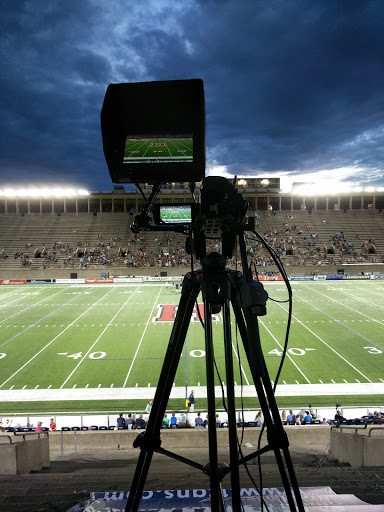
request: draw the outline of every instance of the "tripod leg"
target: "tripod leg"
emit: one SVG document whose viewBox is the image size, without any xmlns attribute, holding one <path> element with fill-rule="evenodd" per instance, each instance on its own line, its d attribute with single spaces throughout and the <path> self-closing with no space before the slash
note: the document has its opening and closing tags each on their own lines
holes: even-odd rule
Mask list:
<svg viewBox="0 0 384 512">
<path fill-rule="evenodd" d="M 240 483 L 239 474 L 238 441 L 237 436 L 236 413 L 235 393 L 234 388 L 233 361 L 232 340 L 231 331 L 230 314 L 229 299 L 223 306 L 224 339 L 225 351 L 226 373 L 227 384 L 228 416 L 229 443 L 230 451 L 231 484 L 232 492 L 232 508 L 235 512 L 241 510 Z"/>
<path fill-rule="evenodd" d="M 225 511 L 219 476 L 218 465 L 217 437 L 216 426 L 215 392 L 214 377 L 214 354 L 212 340 L 212 305 L 206 300 L 204 300 L 205 332 L 206 364 L 207 395 L 208 415 L 209 458 L 209 472 L 211 496 L 211 510 L 218 511 Z"/>
<path fill-rule="evenodd" d="M 265 368 L 265 375 L 262 380 L 269 405 L 271 411 L 274 419 L 274 423 L 276 427 L 276 434 L 279 438 L 286 437 L 286 435 L 279 415 L 274 393 L 266 366 Z M 304 512 L 304 507 L 292 461 L 288 447 L 289 445 L 288 439 L 285 440 L 287 441 L 282 444 L 281 449 L 284 455 L 285 462 L 292 485 L 293 490 L 299 510 Z M 280 451 L 279 454 L 281 456 Z"/>
<path fill-rule="evenodd" d="M 125 510 L 129 512 L 136 512 L 139 506 L 142 494 L 154 451 L 155 451 L 161 446 L 160 431 L 162 422 L 171 391 L 184 344 L 196 298 L 200 290 L 200 282 L 196 278 L 194 274 L 187 274 L 183 282 L 182 292 L 178 309 L 169 342 L 162 369 L 160 375 L 148 424 L 146 431 L 138 436 L 134 443 L 134 447 L 140 447 L 140 454 L 131 486 L 130 492 Z"/>
<path fill-rule="evenodd" d="M 252 332 L 252 343 L 247 334 L 247 329 L 237 297 L 235 288 L 233 285 L 231 296 L 232 304 L 238 326 L 256 390 L 264 417 L 267 430 L 268 441 L 274 451 L 282 481 L 290 508 L 293 512 L 296 509 L 288 476 L 280 450 L 281 449 L 284 455 L 289 477 L 290 477 L 298 508 L 302 512 L 304 508 L 288 447 L 289 443 L 286 433 L 282 425 L 277 405 L 261 348 L 257 318 L 251 318 Z M 257 366 L 253 363 L 258 360 Z M 246 319 L 251 313 L 245 315 Z"/>
</svg>

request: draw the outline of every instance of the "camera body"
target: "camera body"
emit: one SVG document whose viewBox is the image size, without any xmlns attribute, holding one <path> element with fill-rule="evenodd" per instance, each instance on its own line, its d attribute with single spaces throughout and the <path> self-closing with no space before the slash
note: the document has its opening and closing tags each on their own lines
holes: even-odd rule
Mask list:
<svg viewBox="0 0 384 512">
<path fill-rule="evenodd" d="M 205 106 L 203 80 L 199 79 L 117 84 L 110 84 L 107 89 L 101 113 L 101 123 L 104 153 L 112 181 L 116 183 L 147 183 L 153 185 L 153 191 L 142 213 L 136 216 L 132 229 L 136 233 L 142 230 L 159 230 L 163 229 L 187 232 L 191 235 L 186 247 L 199 258 L 206 254 L 205 237 L 222 239 L 223 256 L 231 258 L 236 241 L 236 231 L 245 220 L 248 204 L 225 177 L 205 177 Z M 156 205 L 154 199 L 162 184 L 168 182 L 190 182 L 192 190 L 197 181 L 203 181 L 200 204 Z M 152 212 L 152 219 L 147 213 Z"/>
</svg>

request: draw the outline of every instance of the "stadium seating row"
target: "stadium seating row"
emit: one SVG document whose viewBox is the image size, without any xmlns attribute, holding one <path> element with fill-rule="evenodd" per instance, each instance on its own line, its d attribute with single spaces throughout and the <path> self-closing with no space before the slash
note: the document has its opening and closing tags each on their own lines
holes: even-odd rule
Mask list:
<svg viewBox="0 0 384 512">
<path fill-rule="evenodd" d="M 368 425 L 377 424 L 384 425 L 384 419 L 378 419 L 377 416 L 365 416 L 361 418 L 351 419 L 344 419 L 339 422 L 332 420 L 327 421 L 327 425 Z M 65 432 L 72 431 L 93 431 L 97 430 L 102 431 L 129 430 L 128 426 L 121 427 L 113 426 L 102 426 L 92 425 L 90 426 L 85 426 L 81 427 L 77 426 L 67 427 L 62 427 L 61 430 Z M 3 430 L 6 432 L 14 432 L 18 433 L 27 432 L 34 432 L 36 428 L 30 427 L 16 427 L 14 428 L 10 427 Z M 247 422 L 237 422 L 237 428 L 248 427 L 261 427 L 259 423 L 252 421 Z M 324 423 L 319 420 L 313 420 L 311 421 L 305 421 L 301 422 L 301 425 L 320 425 Z M 172 428 L 190 428 L 190 425 L 181 424 L 170 427 Z M 227 421 L 216 425 L 219 428 L 224 428 L 228 427 Z M 294 422 L 283 422 L 283 425 L 293 426 L 297 424 Z M 49 427 L 42 427 L 42 432 L 49 432 Z M 133 427 L 138 430 L 142 430 L 146 428 L 145 426 L 141 427 Z"/>
<path fill-rule="evenodd" d="M 134 261 L 141 266 L 154 266 L 154 261 L 161 255 L 163 268 L 167 259 L 163 252 L 176 253 L 175 260 L 179 265 L 182 247 L 185 242 L 185 236 L 174 234 L 165 236 L 156 232 L 143 234 L 134 238 L 129 228 L 126 214 L 104 214 L 96 217 L 86 214 L 66 214 L 59 217 L 47 214 L 41 216 L 29 215 L 23 217 L 16 215 L 6 215 L 7 221 L 0 224 L 0 252 L 3 256 L 1 267 L 8 270 L 24 268 L 91 268 L 106 267 L 104 252 L 111 259 L 106 268 L 126 268 L 131 266 L 124 254 L 128 250 Z M 275 237 L 279 240 L 283 239 L 285 248 L 283 257 L 288 265 L 292 265 L 303 259 L 307 259 L 307 264 L 314 264 L 310 257 L 306 258 L 298 252 L 318 251 L 318 261 L 339 264 L 343 256 L 337 247 L 332 249 L 332 238 L 335 233 L 342 231 L 346 241 L 353 244 L 358 255 L 363 252 L 367 252 L 367 248 L 362 251 L 361 242 L 374 239 L 374 254 L 369 254 L 368 263 L 372 258 L 379 259 L 384 255 L 384 216 L 374 212 L 349 211 L 345 213 L 339 211 L 319 212 L 294 211 L 287 215 L 283 210 L 274 214 L 259 212 L 257 229 L 261 234 L 278 232 Z M 22 257 L 15 258 L 13 254 L 28 254 L 30 263 L 22 268 Z M 99 247 L 96 256 L 88 263 L 88 256 L 92 249 Z M 39 258 L 45 246 L 47 258 Z M 283 234 L 282 230 L 287 223 L 290 231 Z M 289 241 L 293 235 L 296 239 L 293 248 Z M 258 249 L 257 257 L 268 260 Z M 252 242 L 247 241 L 247 249 L 251 249 Z M 308 240 L 314 243 L 308 249 Z M 145 257 L 137 255 L 145 252 Z M 312 234 L 317 234 L 315 238 L 311 238 Z M 9 257 L 4 259 L 5 253 Z"/>
</svg>

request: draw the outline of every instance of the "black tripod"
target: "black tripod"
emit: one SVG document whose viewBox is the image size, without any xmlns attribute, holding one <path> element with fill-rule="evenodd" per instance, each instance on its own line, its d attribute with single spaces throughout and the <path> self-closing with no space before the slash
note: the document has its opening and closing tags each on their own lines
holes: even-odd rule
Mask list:
<svg viewBox="0 0 384 512">
<path fill-rule="evenodd" d="M 160 376 L 146 431 L 140 434 L 133 443 L 133 447 L 140 447 L 140 454 L 125 510 L 131 512 L 137 512 L 154 451 L 161 453 L 203 471 L 210 478 L 211 504 L 211 511 L 225 511 L 225 507 L 221 484 L 225 475 L 230 474 L 232 493 L 232 509 L 236 512 L 241 510 L 239 466 L 265 452 L 273 450 L 291 511 L 304 509 L 288 447 L 288 438 L 283 428 L 260 344 L 257 316 L 265 306 L 266 299 L 260 298 L 262 286 L 256 281 L 252 281 L 250 275 L 243 276 L 240 272 L 232 271 L 225 268 L 226 259 L 218 253 L 212 253 L 202 260 L 202 269 L 187 274 L 184 278 L 181 297 Z M 183 348 L 192 313 L 201 289 L 204 302 L 206 365 L 208 412 L 209 461 L 205 466 L 161 448 L 160 429 Z M 230 303 L 232 305 L 262 411 L 264 415 L 268 441 L 268 445 L 245 457 L 239 458 L 236 418 L 230 315 Z M 228 412 L 228 425 L 230 456 L 230 465 L 218 463 L 214 377 L 214 355 L 212 335 L 212 314 L 217 313 L 221 307 L 223 315 L 224 340 Z M 241 252 L 245 259 L 245 245 L 243 235 L 239 235 Z"/>
</svg>

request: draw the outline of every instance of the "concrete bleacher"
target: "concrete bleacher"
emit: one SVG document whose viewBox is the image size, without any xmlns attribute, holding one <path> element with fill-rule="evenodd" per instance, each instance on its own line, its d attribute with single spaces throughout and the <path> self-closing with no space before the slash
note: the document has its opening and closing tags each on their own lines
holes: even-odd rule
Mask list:
<svg viewBox="0 0 384 512">
<path fill-rule="evenodd" d="M 0 270 L 15 275 L 18 271 L 53 270 L 65 269 L 72 270 L 106 270 L 110 272 L 129 273 L 130 266 L 124 263 L 124 256 L 119 257 L 119 249 L 136 257 L 138 252 L 145 252 L 146 257 L 139 259 L 139 268 L 154 268 L 154 262 L 162 251 L 175 252 L 176 256 L 184 255 L 187 262 L 183 267 L 189 267 L 189 259 L 181 249 L 186 237 L 180 234 L 166 234 L 158 232 L 147 232 L 134 236 L 130 228 L 133 217 L 126 213 L 104 213 L 96 215 L 85 213 L 74 214 L 69 213 L 60 215 L 48 214 L 28 214 L 23 216 L 14 214 L 0 215 Z M 324 264 L 337 265 L 346 263 L 372 263 L 372 259 L 381 262 L 384 255 L 384 216 L 375 211 L 358 211 L 350 210 L 345 213 L 341 211 L 318 212 L 296 211 L 288 212 L 279 210 L 276 214 L 259 212 L 257 231 L 262 235 L 269 229 L 272 233 L 267 236 L 285 240 L 283 246 L 289 253 L 291 248 L 288 238 L 293 235 L 296 240 L 291 254 L 284 254 L 279 249 L 284 265 L 292 266 L 302 264 L 301 260 L 305 259 L 305 266 L 316 266 L 319 260 Z M 107 250 L 112 262 L 106 264 L 101 260 L 86 262 L 86 267 L 80 266 L 80 256 L 85 250 L 89 251 L 99 244 L 109 245 L 115 245 Z M 343 232 L 346 242 L 353 244 L 357 257 L 342 255 L 339 248 L 332 241 L 333 234 Z M 300 256 L 299 250 L 308 250 L 307 245 L 309 239 L 314 245 L 310 249 L 315 251 L 316 258 Z M 33 256 L 35 252 L 42 252 L 44 248 L 48 254 L 57 261 Z M 29 264 L 24 266 L 21 258 L 14 258 L 15 253 L 28 255 Z M 54 243 L 60 243 L 71 250 L 62 253 L 59 247 L 53 248 Z M 257 250 L 257 256 L 263 259 L 268 253 L 259 246 Z M 374 243 L 362 248 L 361 243 L 374 238 Z M 207 244 L 210 251 L 218 244 L 214 241 Z M 288 233 L 282 232 L 286 223 L 292 230 Z M 162 270 L 169 269 L 163 265 L 167 258 L 162 256 Z M 303 233 L 297 234 L 294 226 L 299 226 Z M 252 240 L 247 239 L 247 248 L 251 248 Z M 312 239 L 312 233 L 317 233 L 317 237 Z M 76 253 L 76 248 L 80 248 L 80 255 Z"/>
<path fill-rule="evenodd" d="M 94 491 L 124 491 L 129 489 L 140 452 L 131 445 L 137 433 L 130 431 L 114 431 L 109 432 L 77 432 L 76 452 L 74 452 L 73 433 L 64 432 L 64 455 L 60 451 L 60 432 L 49 434 L 51 455 L 50 466 L 26 475 L 0 476 L 0 511 L 5 512 L 27 510 L 64 512 Z M 353 494 L 368 503 L 384 504 L 384 467 L 365 467 L 353 468 L 347 463 L 334 460 L 327 452 L 329 441 L 330 427 L 287 427 L 290 444 L 290 452 L 299 486 L 319 488 L 320 495 L 322 486 L 329 486 L 338 494 Z M 155 452 L 144 490 L 187 489 L 209 489 L 209 478 L 202 472 Z M 205 430 L 185 429 L 161 431 L 162 446 L 204 465 L 208 462 L 207 440 L 209 435 Z M 264 488 L 282 487 L 280 475 L 273 452 L 261 456 Z M 229 462 L 228 438 L 226 430 L 219 430 L 218 456 L 219 462 Z M 256 450 L 258 429 L 246 429 L 243 450 L 245 457 Z M 240 466 L 240 481 L 242 487 L 254 487 L 247 475 L 245 468 Z M 258 468 L 256 459 L 248 461 L 249 470 L 258 483 Z M 230 477 L 224 477 L 223 488 L 230 487 Z M 339 500 L 335 496 L 334 505 Z"/>
<path fill-rule="evenodd" d="M 290 235 L 296 238 L 296 242 L 293 248 L 293 254 L 282 257 L 284 264 L 291 265 L 303 258 L 298 255 L 300 249 L 306 249 L 308 240 L 313 242 L 317 255 L 317 260 L 328 260 L 329 264 L 347 263 L 351 255 L 342 255 L 340 250 L 332 240 L 333 234 L 343 232 L 346 243 L 352 244 L 358 257 L 362 256 L 367 263 L 372 262 L 372 257 L 381 262 L 384 256 L 384 216 L 375 211 L 356 211 L 350 210 L 345 213 L 341 211 L 315 212 L 310 213 L 300 210 L 290 212 L 280 211 L 273 213 L 258 212 L 258 222 L 257 231 L 264 236 L 267 230 L 273 231 L 277 230 L 278 234 L 272 235 L 279 239 L 283 238 L 288 239 Z M 287 223 L 291 229 L 290 233 L 283 234 L 282 230 Z M 362 242 L 367 242 L 374 238 L 374 244 L 367 244 L 365 249 L 361 247 Z M 308 257 L 306 265 L 316 264 Z M 299 226 L 302 233 L 297 234 L 295 227 Z M 312 238 L 313 233 L 317 234 L 317 238 Z M 290 243 L 286 242 L 287 248 Z M 311 228 L 306 228 L 309 224 Z"/>
<path fill-rule="evenodd" d="M 80 269 L 80 256 L 75 254 L 77 248 L 85 255 L 85 260 L 91 250 L 102 243 L 105 247 L 111 243 L 108 253 L 113 261 L 104 265 L 102 261 L 85 262 L 87 268 L 109 268 L 113 271 L 115 267 L 128 268 L 124 263 L 124 257 L 119 257 L 119 247 L 124 252 L 128 251 L 135 256 L 141 248 L 147 253 L 146 262 L 140 266 L 150 266 L 157 257 L 160 250 L 173 250 L 163 234 L 150 232 L 144 235 L 134 236 L 130 228 L 132 217 L 125 213 L 102 214 L 95 215 L 85 214 L 63 214 L 59 216 L 51 214 L 37 215 L 0 215 L 0 269 L 12 272 L 22 269 L 40 270 L 49 268 L 58 269 L 63 268 Z M 174 240 L 174 247 L 180 247 L 185 241 L 185 236 L 170 234 Z M 33 256 L 36 251 L 40 254 L 44 250 L 58 261 Z M 15 253 L 28 255 L 29 264 L 23 265 L 22 259 L 13 257 Z M 55 243 L 68 248 L 67 252 L 62 252 L 59 246 L 54 248 Z M 32 244 L 31 248 L 26 246 Z"/>
</svg>

